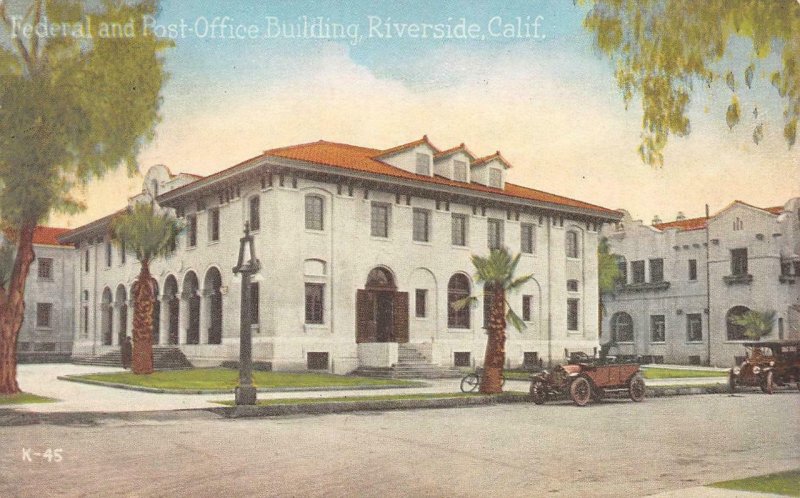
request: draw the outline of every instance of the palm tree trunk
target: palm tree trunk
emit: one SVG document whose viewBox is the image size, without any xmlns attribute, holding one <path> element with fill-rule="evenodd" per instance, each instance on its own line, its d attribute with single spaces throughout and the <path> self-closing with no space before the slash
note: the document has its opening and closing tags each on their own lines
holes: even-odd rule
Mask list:
<svg viewBox="0 0 800 498">
<path fill-rule="evenodd" d="M 149 374 L 154 371 L 153 364 L 152 336 L 153 324 L 153 294 L 154 290 L 152 277 L 149 270 L 149 261 L 143 261 L 138 279 L 133 286 L 134 309 L 133 324 L 133 347 L 132 370 L 133 374 Z"/>
<path fill-rule="evenodd" d="M 32 243 L 35 224 L 23 225 L 20 231 L 16 256 L 7 291 L 0 292 L 0 394 L 15 394 L 21 392 L 17 381 L 17 337 L 23 322 L 25 306 L 24 299 L 25 285 L 29 270 L 35 256 Z"/>
<path fill-rule="evenodd" d="M 502 392 L 502 378 L 505 359 L 506 322 L 505 317 L 505 291 L 500 284 L 491 289 L 492 300 L 488 328 L 488 336 L 484 362 L 484 370 L 479 391 L 484 394 L 494 394 Z"/>
</svg>

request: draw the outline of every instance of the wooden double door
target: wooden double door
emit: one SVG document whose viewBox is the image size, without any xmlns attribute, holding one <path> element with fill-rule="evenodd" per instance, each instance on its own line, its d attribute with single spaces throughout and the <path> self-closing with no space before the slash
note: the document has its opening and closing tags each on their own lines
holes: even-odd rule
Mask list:
<svg viewBox="0 0 800 498">
<path fill-rule="evenodd" d="M 358 289 L 356 299 L 356 343 L 387 342 L 407 343 L 409 339 L 409 297 L 407 292 L 399 292 L 394 290 Z"/>
</svg>

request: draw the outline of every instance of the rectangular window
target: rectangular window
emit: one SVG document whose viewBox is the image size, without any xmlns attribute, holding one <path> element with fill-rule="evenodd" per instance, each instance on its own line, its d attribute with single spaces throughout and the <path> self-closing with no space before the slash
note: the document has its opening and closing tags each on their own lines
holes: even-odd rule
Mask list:
<svg viewBox="0 0 800 498">
<path fill-rule="evenodd" d="M 619 257 L 617 261 L 618 274 L 616 283 L 619 285 L 627 285 L 627 261 L 623 257 Z"/>
<path fill-rule="evenodd" d="M 323 212 L 324 208 L 324 202 L 322 197 L 315 195 L 307 195 L 305 199 L 305 223 L 306 229 L 313 230 L 324 230 L 324 216 Z"/>
<path fill-rule="evenodd" d="M 651 342 L 658 343 L 665 342 L 665 315 L 651 315 L 650 320 Z"/>
<path fill-rule="evenodd" d="M 663 259 L 659 258 L 655 259 L 649 259 L 650 273 L 650 281 L 654 283 L 663 282 L 664 278 L 663 269 Z"/>
<path fill-rule="evenodd" d="M 197 243 L 197 220 L 196 215 L 192 214 L 193 215 L 187 215 L 187 247 L 195 247 Z"/>
<path fill-rule="evenodd" d="M 416 174 L 430 176 L 430 162 L 431 160 L 430 155 L 422 153 L 416 153 Z"/>
<path fill-rule="evenodd" d="M 535 232 L 533 224 L 523 223 L 520 225 L 521 229 L 521 253 L 533 253 L 535 245 Z"/>
<path fill-rule="evenodd" d="M 730 250 L 731 258 L 731 275 L 748 275 L 748 252 L 746 248 L 739 248 Z"/>
<path fill-rule="evenodd" d="M 533 296 L 529 295 L 522 295 L 522 319 L 527 322 L 532 320 L 532 310 Z"/>
<path fill-rule="evenodd" d="M 112 265 L 112 245 L 110 241 L 106 241 L 105 244 L 105 263 L 107 268 L 111 267 Z"/>
<path fill-rule="evenodd" d="M 89 310 L 88 306 L 82 306 L 82 333 L 83 337 L 88 337 L 89 327 Z"/>
<path fill-rule="evenodd" d="M 635 284 L 640 284 L 645 283 L 645 263 L 642 259 L 638 261 L 631 261 L 632 282 Z"/>
<path fill-rule="evenodd" d="M 249 201 L 249 215 L 250 227 L 251 231 L 256 231 L 260 230 L 260 197 L 256 196 L 252 196 Z"/>
<path fill-rule="evenodd" d="M 498 219 L 491 219 L 491 218 L 487 220 L 488 234 L 488 245 L 489 249 L 497 249 L 503 247 L 503 221 Z"/>
<path fill-rule="evenodd" d="M 388 237 L 390 210 L 390 205 L 386 204 L 373 202 L 371 206 L 371 236 L 386 238 Z"/>
<path fill-rule="evenodd" d="M 467 165 L 465 161 L 454 160 L 453 165 L 453 180 L 461 182 L 467 182 Z"/>
<path fill-rule="evenodd" d="M 579 258 L 580 255 L 579 240 L 578 232 L 571 230 L 565 233 L 565 246 L 566 256 L 569 258 Z"/>
<path fill-rule="evenodd" d="M 578 280 L 570 279 L 571 280 L 567 280 L 567 291 L 570 292 L 578 292 L 579 288 L 579 282 Z"/>
<path fill-rule="evenodd" d="M 85 273 L 90 271 L 90 254 L 89 249 L 86 249 L 84 256 L 84 269 Z"/>
<path fill-rule="evenodd" d="M 209 217 L 209 240 L 213 242 L 219 241 L 220 235 L 220 213 L 219 208 L 213 208 L 208 211 Z"/>
<path fill-rule="evenodd" d="M 415 316 L 418 318 L 423 318 L 427 316 L 427 289 L 416 289 L 415 294 Z"/>
<path fill-rule="evenodd" d="M 701 342 L 703 339 L 702 322 L 702 318 L 701 314 L 687 314 L 687 340 L 690 342 Z"/>
<path fill-rule="evenodd" d="M 310 324 L 320 324 L 324 323 L 323 304 L 324 284 L 310 283 L 305 283 L 305 323 Z"/>
<path fill-rule="evenodd" d="M 458 214 L 452 214 L 452 237 L 451 241 L 453 246 L 467 246 L 467 229 L 468 223 L 466 215 Z"/>
<path fill-rule="evenodd" d="M 119 249 L 120 265 L 125 265 L 126 261 L 127 252 L 126 251 L 126 246 L 124 241 L 121 241 L 120 244 Z"/>
<path fill-rule="evenodd" d="M 454 367 L 471 367 L 471 352 L 454 352 Z"/>
<path fill-rule="evenodd" d="M 570 331 L 579 331 L 579 299 L 567 299 L 567 329 Z"/>
<path fill-rule="evenodd" d="M 36 313 L 36 323 L 37 327 L 46 328 L 51 328 L 52 324 L 51 320 L 52 318 L 52 303 L 37 303 Z"/>
<path fill-rule="evenodd" d="M 250 324 L 258 324 L 260 315 L 260 291 L 258 282 L 252 282 L 250 285 L 249 308 L 250 310 Z"/>
<path fill-rule="evenodd" d="M 495 188 L 502 188 L 502 174 L 500 170 L 492 167 L 489 171 L 489 186 Z"/>
<path fill-rule="evenodd" d="M 38 264 L 37 273 L 40 280 L 53 280 L 53 258 L 38 258 L 37 262 Z"/>
<path fill-rule="evenodd" d="M 430 213 L 428 210 L 413 208 L 413 241 L 429 242 L 430 238 Z"/>
<path fill-rule="evenodd" d="M 690 281 L 696 281 L 698 276 L 697 271 L 697 260 L 695 259 L 690 259 L 688 262 L 688 276 Z"/>
</svg>

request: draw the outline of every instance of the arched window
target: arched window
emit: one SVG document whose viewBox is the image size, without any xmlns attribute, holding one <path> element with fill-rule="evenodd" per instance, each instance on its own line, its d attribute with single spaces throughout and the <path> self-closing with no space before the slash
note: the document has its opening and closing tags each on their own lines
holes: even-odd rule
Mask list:
<svg viewBox="0 0 800 498">
<path fill-rule="evenodd" d="M 579 241 L 580 243 L 579 233 L 574 230 L 570 230 L 566 232 L 566 256 L 570 258 L 579 258 L 580 252 Z"/>
<path fill-rule="evenodd" d="M 727 333 L 727 339 L 732 341 L 737 340 L 746 340 L 747 338 L 745 334 L 745 327 L 734 323 L 735 319 L 742 316 L 751 310 L 744 306 L 735 306 L 728 311 L 726 315 Z"/>
<path fill-rule="evenodd" d="M 324 199 L 318 195 L 307 195 L 305 198 L 305 225 L 306 229 L 315 230 L 324 230 Z"/>
<path fill-rule="evenodd" d="M 384 268 L 377 267 L 370 271 L 367 280 L 366 287 L 374 289 L 393 289 L 396 287 L 391 273 Z"/>
<path fill-rule="evenodd" d="M 633 342 L 634 338 L 633 323 L 631 316 L 624 312 L 619 312 L 612 316 L 611 324 L 614 342 Z"/>
<path fill-rule="evenodd" d="M 448 328 L 455 328 L 466 329 L 470 328 L 470 306 L 465 306 L 460 309 L 455 309 L 454 304 L 461 299 L 468 297 L 470 294 L 470 285 L 469 280 L 464 274 L 454 274 L 450 279 L 448 285 Z"/>
</svg>

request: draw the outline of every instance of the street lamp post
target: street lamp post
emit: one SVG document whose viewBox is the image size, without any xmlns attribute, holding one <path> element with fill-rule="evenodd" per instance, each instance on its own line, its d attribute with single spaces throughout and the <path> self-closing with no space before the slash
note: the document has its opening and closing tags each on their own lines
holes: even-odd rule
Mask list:
<svg viewBox="0 0 800 498">
<path fill-rule="evenodd" d="M 233 269 L 233 274 L 241 276 L 240 342 L 239 377 L 239 384 L 235 391 L 235 405 L 256 405 L 256 389 L 252 381 L 252 343 L 250 293 L 250 287 L 251 277 L 260 270 L 260 263 L 255 254 L 255 247 L 253 238 L 250 234 L 249 222 L 245 222 L 244 235 L 240 240 L 240 250 L 237 264 Z"/>
</svg>

